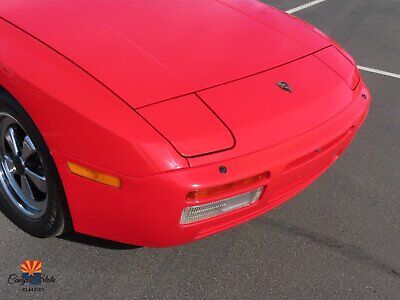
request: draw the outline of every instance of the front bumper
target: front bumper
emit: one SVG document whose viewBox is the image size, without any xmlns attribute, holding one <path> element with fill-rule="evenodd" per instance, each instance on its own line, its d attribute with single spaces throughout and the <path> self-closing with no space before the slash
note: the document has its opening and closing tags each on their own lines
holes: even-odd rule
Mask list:
<svg viewBox="0 0 400 300">
<path fill-rule="evenodd" d="M 159 247 L 176 245 L 202 238 L 259 216 L 284 202 L 305 188 L 332 164 L 340 156 L 350 143 L 366 117 L 370 102 L 370 94 L 363 85 L 354 101 L 341 112 L 320 126 L 286 142 L 243 156 L 210 164 L 162 173 L 142 178 L 133 178 L 92 166 L 57 151 L 52 152 L 62 180 L 68 201 L 74 228 L 77 232 L 111 240 L 138 245 Z M 187 193 L 195 189 L 220 185 L 250 177 L 268 171 L 272 175 L 266 183 L 267 187 L 259 201 L 247 207 L 217 217 L 187 225 L 180 225 L 181 211 L 190 204 L 185 200 Z M 71 174 L 65 163 L 69 160 L 121 177 L 122 187 L 118 189 L 96 183 Z M 256 186 L 248 186 L 246 190 L 234 191 L 226 197 L 253 189 Z M 228 168 L 227 174 L 221 174 L 218 170 L 222 164 Z M 365 100 L 362 94 L 367 95 Z"/>
</svg>

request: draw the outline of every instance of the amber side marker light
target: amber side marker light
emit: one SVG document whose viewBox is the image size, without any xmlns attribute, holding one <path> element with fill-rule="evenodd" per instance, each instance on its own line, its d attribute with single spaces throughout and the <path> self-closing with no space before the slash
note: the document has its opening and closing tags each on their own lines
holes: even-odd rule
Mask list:
<svg viewBox="0 0 400 300">
<path fill-rule="evenodd" d="M 270 173 L 268 172 L 262 174 L 227 184 L 202 190 L 193 191 L 187 194 L 187 199 L 198 203 L 198 200 L 208 199 L 218 197 L 219 200 L 203 204 L 186 207 L 182 212 L 180 224 L 189 224 L 214 217 L 251 205 L 258 201 L 266 187 L 266 180 L 270 178 Z M 242 189 L 251 186 L 255 186 L 255 188 L 247 192 L 227 198 L 222 196 L 229 192 Z"/>
<path fill-rule="evenodd" d="M 119 188 L 121 187 L 121 181 L 119 178 L 112 175 L 107 174 L 96 171 L 79 165 L 71 162 L 67 162 L 68 169 L 69 169 L 71 173 L 93 181 L 97 182 L 114 187 Z"/>
</svg>

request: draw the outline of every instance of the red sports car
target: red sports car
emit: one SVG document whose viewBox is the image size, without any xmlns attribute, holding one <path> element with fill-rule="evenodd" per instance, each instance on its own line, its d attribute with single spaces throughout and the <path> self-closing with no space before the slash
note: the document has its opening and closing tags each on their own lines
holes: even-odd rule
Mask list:
<svg viewBox="0 0 400 300">
<path fill-rule="evenodd" d="M 350 143 L 366 117 L 370 103 L 370 94 L 363 82 L 352 58 L 331 39 L 307 23 L 255 0 L 163 0 L 159 1 L 97 0 L 8 0 L 0 2 L 0 183 L 2 211 L 19 227 L 34 236 L 45 237 L 59 235 L 70 230 L 89 235 L 131 244 L 160 247 L 175 245 L 199 239 L 254 218 L 281 204 L 308 186 L 339 157 Z"/>
</svg>

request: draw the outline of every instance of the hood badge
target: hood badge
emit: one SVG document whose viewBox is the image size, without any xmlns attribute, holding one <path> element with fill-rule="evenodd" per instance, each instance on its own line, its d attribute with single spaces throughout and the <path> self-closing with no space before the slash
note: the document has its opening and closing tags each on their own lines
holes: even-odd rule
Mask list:
<svg viewBox="0 0 400 300">
<path fill-rule="evenodd" d="M 283 81 L 279 81 L 281 82 L 277 82 L 276 85 L 280 88 L 286 92 L 291 93 L 292 93 L 292 89 L 290 85 L 287 83 Z"/>
</svg>

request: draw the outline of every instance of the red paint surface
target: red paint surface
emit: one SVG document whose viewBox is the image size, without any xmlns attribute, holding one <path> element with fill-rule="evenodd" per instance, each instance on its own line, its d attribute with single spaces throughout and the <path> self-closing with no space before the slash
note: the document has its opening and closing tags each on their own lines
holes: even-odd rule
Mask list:
<svg viewBox="0 0 400 300">
<path fill-rule="evenodd" d="M 256 1 L 204 1 L 161 1 L 155 5 L 149 1 L 90 1 L 11 0 L 0 3 L 0 85 L 11 93 L 27 111 L 41 132 L 54 158 L 64 185 L 75 231 L 122 242 L 152 246 L 166 246 L 179 244 L 201 238 L 256 217 L 285 201 L 307 186 L 337 159 L 352 140 L 365 117 L 370 103 L 370 96 L 352 61 L 343 50 L 311 26 Z M 265 172 L 271 173 L 266 192 L 256 204 L 212 219 L 184 226 L 179 225 L 181 212 L 188 204 L 186 194 L 194 189 L 208 188 L 247 178 Z M 123 185 L 118 189 L 96 183 L 71 174 L 66 167 L 67 160 L 120 177 Z M 275 84 L 279 81 L 287 81 L 292 88 L 292 93 L 285 92 Z M 222 164 L 229 170 L 225 175 L 217 171 Z M 246 190 L 232 190 L 224 196 L 228 197 Z"/>
<path fill-rule="evenodd" d="M 245 13 L 216 1 L 204 0 L 174 0 L 153 2 L 149 1 L 100 0 L 92 1 L 71 0 L 61 1 L 7 0 L 0 3 L 0 15 L 26 30 L 75 62 L 113 90 L 132 106 L 136 107 L 184 94 L 262 71 L 320 49 L 330 44 L 305 27 L 297 25 L 297 31 L 288 30 L 280 21 L 281 13 L 266 9 L 261 21 L 249 16 Z M 289 25 L 292 19 L 286 18 Z"/>
</svg>

